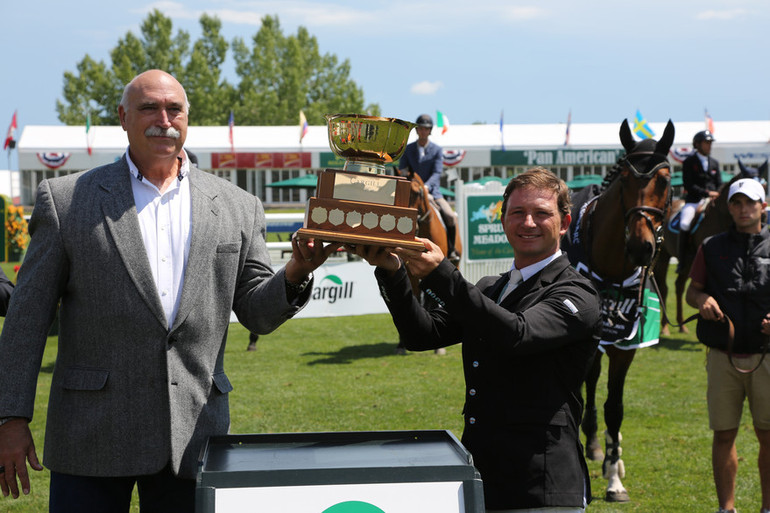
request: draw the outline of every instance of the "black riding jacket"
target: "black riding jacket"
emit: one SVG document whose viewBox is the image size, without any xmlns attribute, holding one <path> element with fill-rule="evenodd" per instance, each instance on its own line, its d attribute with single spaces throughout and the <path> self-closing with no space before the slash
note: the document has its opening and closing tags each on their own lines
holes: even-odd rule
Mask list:
<svg viewBox="0 0 770 513">
<path fill-rule="evenodd" d="M 761 322 L 770 311 L 770 233 L 766 227 L 758 234 L 748 234 L 736 232 L 734 226 L 728 231 L 706 239 L 703 244 L 703 255 L 705 259 L 707 274 L 705 289 L 718 303 L 723 312 L 729 316 L 735 326 L 735 337 L 732 352 L 738 354 L 757 353 L 761 352 L 765 337 L 760 331 Z M 727 349 L 728 327 L 724 322 L 706 321 L 701 319 L 698 323 L 697 335 L 700 341 L 709 346 L 723 349 Z"/>
</svg>

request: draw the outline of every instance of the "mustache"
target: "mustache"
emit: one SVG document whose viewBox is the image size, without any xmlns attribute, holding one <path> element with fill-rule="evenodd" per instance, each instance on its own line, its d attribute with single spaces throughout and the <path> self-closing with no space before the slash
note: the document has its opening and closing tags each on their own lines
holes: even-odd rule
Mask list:
<svg viewBox="0 0 770 513">
<path fill-rule="evenodd" d="M 181 132 L 176 129 L 172 127 L 166 128 L 165 129 L 157 126 L 152 126 L 145 130 L 144 135 L 150 137 L 165 137 L 169 138 L 178 139 L 181 137 Z"/>
</svg>

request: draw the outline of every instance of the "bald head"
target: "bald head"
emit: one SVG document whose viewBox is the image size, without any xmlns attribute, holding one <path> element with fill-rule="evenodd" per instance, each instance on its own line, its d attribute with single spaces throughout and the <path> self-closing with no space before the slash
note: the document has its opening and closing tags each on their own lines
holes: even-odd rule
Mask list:
<svg viewBox="0 0 770 513">
<path fill-rule="evenodd" d="M 126 108 L 129 96 L 132 89 L 145 83 L 157 83 L 160 81 L 170 81 L 180 88 L 184 96 L 184 102 L 185 112 L 189 113 L 190 105 L 185 91 L 182 85 L 172 75 L 162 70 L 154 69 L 143 72 L 132 79 L 124 88 L 121 100 L 119 106 Z"/>
<path fill-rule="evenodd" d="M 160 70 L 150 70 L 136 76 L 126 87 L 118 111 L 121 125 L 127 133 L 130 157 L 148 179 L 153 173 L 161 180 L 177 174 L 177 158 L 181 153 L 187 134 L 188 118 L 187 120 L 188 104 L 187 97 L 183 87 L 172 75 Z"/>
</svg>

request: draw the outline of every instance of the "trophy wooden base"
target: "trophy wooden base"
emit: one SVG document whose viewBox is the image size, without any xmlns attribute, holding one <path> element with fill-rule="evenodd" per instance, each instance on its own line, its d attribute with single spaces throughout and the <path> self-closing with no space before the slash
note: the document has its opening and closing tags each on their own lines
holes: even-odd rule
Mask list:
<svg viewBox="0 0 770 513">
<path fill-rule="evenodd" d="M 360 244 L 393 247 L 407 247 L 411 249 L 424 249 L 423 244 L 414 240 L 417 227 L 417 209 L 413 208 L 378 204 L 365 202 L 313 197 L 309 199 L 303 228 L 297 231 L 300 238 L 313 238 L 330 242 L 343 242 L 347 244 Z"/>
<path fill-rule="evenodd" d="M 388 239 L 380 237 L 361 235 L 348 234 L 337 232 L 302 228 L 297 231 L 297 237 L 305 239 L 314 239 L 326 242 L 341 242 L 351 245 L 369 245 L 387 247 L 399 247 L 421 251 L 425 250 L 423 243 L 415 240 L 411 241 Z"/>
</svg>

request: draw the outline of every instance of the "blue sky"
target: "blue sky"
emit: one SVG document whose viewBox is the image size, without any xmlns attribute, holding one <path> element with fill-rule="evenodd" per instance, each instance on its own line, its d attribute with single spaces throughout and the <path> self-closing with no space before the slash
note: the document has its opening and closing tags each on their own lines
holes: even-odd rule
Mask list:
<svg viewBox="0 0 770 513">
<path fill-rule="evenodd" d="M 278 15 L 284 33 L 294 33 L 301 24 L 317 37 L 321 51 L 350 61 L 353 79 L 363 88 L 366 102 L 378 102 L 383 115 L 412 120 L 422 112 L 443 111 L 452 124 L 497 123 L 503 110 L 505 123 L 564 123 L 571 109 L 573 122 L 619 122 L 639 109 L 649 121 L 701 121 L 706 107 L 715 121 L 770 119 L 770 67 L 768 63 L 770 12 L 765 0 L 676 0 L 647 2 L 550 0 L 335 1 L 287 0 L 187 0 L 148 2 L 0 0 L 0 40 L 3 50 L 3 70 L 0 74 L 0 129 L 4 135 L 15 109 L 21 129 L 25 124 L 59 124 L 54 105 L 62 96 L 63 72 L 73 70 L 86 53 L 109 63 L 109 51 L 128 30 L 138 35 L 140 23 L 152 8 L 160 9 L 195 40 L 199 35 L 198 17 L 204 12 L 217 15 L 223 22 L 223 34 L 230 41 L 236 36 L 249 40 L 257 32 L 262 15 Z M 235 80 L 230 59 L 227 64 L 230 81 Z"/>
</svg>

